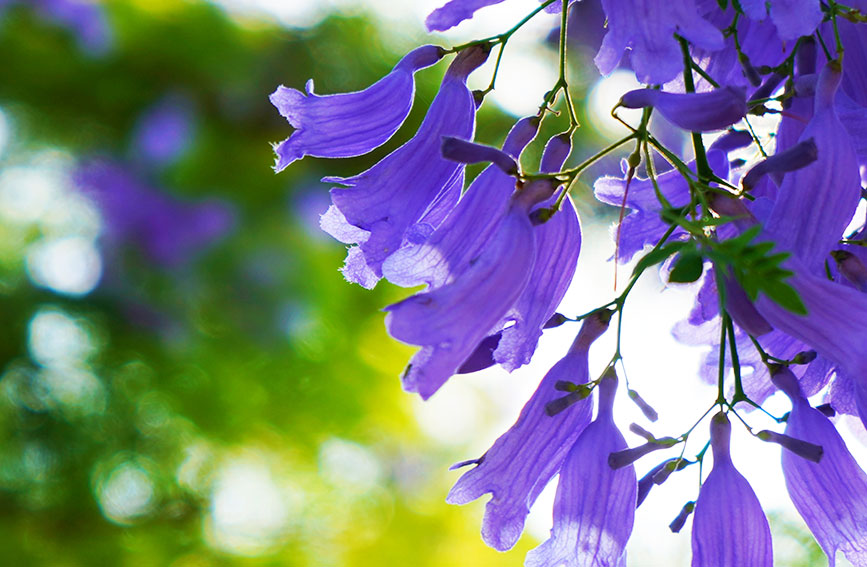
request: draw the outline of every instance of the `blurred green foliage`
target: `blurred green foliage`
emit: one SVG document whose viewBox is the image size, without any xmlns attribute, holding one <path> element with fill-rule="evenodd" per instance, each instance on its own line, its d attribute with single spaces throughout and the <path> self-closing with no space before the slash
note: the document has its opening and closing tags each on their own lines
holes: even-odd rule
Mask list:
<svg viewBox="0 0 867 567">
<path fill-rule="evenodd" d="M 69 566 L 386 565 L 517 564 L 523 553 L 505 556 L 483 548 L 478 537 L 479 506 L 458 509 L 443 504 L 447 478 L 442 464 L 463 455 L 446 454 L 419 434 L 397 377 L 411 349 L 387 341 L 378 308 L 399 296 L 384 286 L 372 293 L 346 284 L 338 273 L 344 248 L 317 234 L 316 217 L 327 206 L 322 175 L 346 175 L 365 169 L 411 135 L 435 93 L 444 65 L 419 76 L 417 105 L 396 139 L 364 158 L 327 163 L 308 158 L 277 177 L 271 170 L 272 154 L 266 142 L 286 138 L 290 129 L 266 98 L 280 82 L 297 88 L 314 75 L 320 93 L 360 89 L 385 73 L 399 56 L 368 20 L 333 15 L 311 29 L 289 30 L 263 24 L 240 26 L 211 4 L 179 1 L 107 3 L 115 40 L 112 49 L 98 57 L 80 51 L 70 31 L 44 20 L 22 4 L 6 10 L 0 21 L 0 109 L 10 125 L 11 139 L 0 160 L 0 175 L 14 168 L 39 168 L 46 155 L 69 165 L 98 156 L 129 167 L 148 184 L 180 201 L 216 196 L 230 202 L 238 214 L 233 232 L 182 266 L 158 267 L 127 242 L 103 257 L 103 278 L 95 290 L 81 297 L 56 292 L 31 282 L 28 256 L 51 233 L 51 223 L 42 218 L 0 220 L 0 564 Z M 196 114 L 192 145 L 179 161 L 162 169 L 137 168 L 130 140 L 140 115 L 164 96 L 179 94 L 191 102 Z M 483 137 L 506 130 L 504 116 L 485 110 Z"/>
</svg>

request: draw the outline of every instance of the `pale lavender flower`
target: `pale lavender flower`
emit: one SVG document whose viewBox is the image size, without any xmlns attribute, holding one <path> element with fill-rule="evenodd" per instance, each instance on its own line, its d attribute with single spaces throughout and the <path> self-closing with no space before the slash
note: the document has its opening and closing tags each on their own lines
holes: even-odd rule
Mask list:
<svg viewBox="0 0 867 567">
<path fill-rule="evenodd" d="M 694 0 L 672 0 L 666 3 L 665 9 L 660 9 L 657 0 L 601 0 L 608 20 L 608 29 L 595 60 L 598 70 L 606 76 L 617 67 L 626 49 L 630 49 L 631 65 L 639 81 L 648 84 L 660 84 L 670 81 L 682 72 L 682 58 L 680 46 L 673 34 L 679 34 L 697 46 L 710 51 L 721 49 L 724 45 L 722 33 L 708 21 L 699 16 Z"/>
<path fill-rule="evenodd" d="M 626 448 L 626 442 L 613 421 L 613 406 L 617 383 L 615 372 L 610 369 L 599 383 L 599 401 L 596 419 L 586 427 L 569 452 L 561 468 L 554 507 L 554 523 L 549 540 L 527 553 L 525 567 L 555 567 L 563 565 L 567 567 L 625 567 L 625 547 L 632 531 L 637 498 L 637 481 L 633 465 L 614 470 L 608 464 L 608 455 Z"/>
<path fill-rule="evenodd" d="M 359 244 L 349 250 L 343 273 L 348 280 L 372 289 L 382 275 L 382 265 L 385 259 L 400 248 L 409 229 L 423 218 L 443 191 L 453 186 L 462 173 L 462 166 L 440 157 L 441 140 L 445 135 L 468 139 L 472 137 L 476 105 L 472 94 L 466 86 L 467 76 L 485 61 L 489 51 L 485 47 L 477 46 L 463 50 L 453 61 L 445 75 L 441 87 L 416 135 L 410 140 L 368 170 L 350 178 L 326 177 L 324 181 L 349 186 L 331 190 L 334 211 L 323 216 L 322 229 L 345 242 L 348 232 L 354 235 L 349 242 Z"/>
<path fill-rule="evenodd" d="M 713 452 L 713 469 L 703 483 L 696 504 L 692 532 L 692 567 L 773 567 L 771 536 L 769 526 L 758 499 L 747 481 L 735 468 L 731 460 L 730 449 L 731 424 L 725 414 L 719 412 L 711 421 L 711 444 Z"/>
<path fill-rule="evenodd" d="M 418 70 L 436 63 L 444 54 L 444 50 L 438 46 L 427 45 L 415 49 L 400 60 L 390 73 L 366 89 L 358 92 L 321 96 L 313 93 L 313 79 L 307 82 L 305 93 L 281 85 L 270 97 L 271 102 L 296 130 L 288 138 L 274 147 L 277 157 L 275 171 L 281 171 L 294 161 L 307 155 L 332 158 L 362 155 L 385 143 L 399 128 L 411 109 L 414 91 L 414 73 Z"/>
<path fill-rule="evenodd" d="M 608 327 L 611 312 L 600 312 L 586 318 L 567 355 L 555 364 L 542 380 L 534 394 L 524 407 L 516 423 L 494 443 L 492 447 L 476 462 L 477 466 L 463 474 L 449 493 L 447 501 L 453 504 L 464 504 L 491 492 L 492 498 L 487 504 L 482 529 L 482 537 L 489 546 L 502 551 L 511 548 L 520 537 L 528 511 L 542 490 L 558 471 L 567 453 L 590 420 L 592 408 L 589 399 L 582 400 L 563 411 L 551 416 L 546 413 L 546 406 L 564 394 L 554 387 L 561 380 L 581 385 L 589 381 L 588 352 L 591 345 Z"/>
<path fill-rule="evenodd" d="M 821 462 L 813 463 L 787 451 L 782 452 L 782 466 L 788 492 L 796 508 L 828 557 L 830 567 L 834 567 L 837 553 L 842 552 L 853 565 L 867 564 L 867 475 L 857 464 L 830 420 L 819 411 L 811 407 L 803 394 L 796 378 L 787 368 L 779 367 L 773 373 L 773 382 L 792 400 L 792 410 L 787 421 L 786 434 L 822 446 L 824 452 Z"/>
<path fill-rule="evenodd" d="M 697 132 L 719 130 L 740 121 L 747 114 L 746 95 L 742 89 L 730 86 L 703 93 L 673 93 L 652 89 L 637 89 L 624 94 L 619 104 L 627 108 L 652 107 L 672 123 L 686 130 Z"/>
</svg>

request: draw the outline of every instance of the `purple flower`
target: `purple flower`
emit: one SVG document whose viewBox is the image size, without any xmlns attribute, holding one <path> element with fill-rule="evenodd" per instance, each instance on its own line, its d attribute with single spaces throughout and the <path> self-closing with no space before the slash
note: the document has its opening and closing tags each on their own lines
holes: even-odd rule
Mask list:
<svg viewBox="0 0 867 567">
<path fill-rule="evenodd" d="M 322 229 L 342 240 L 348 232 L 356 234 L 350 242 L 359 245 L 350 249 L 343 272 L 348 280 L 372 289 L 382 275 L 382 263 L 403 244 L 407 230 L 425 216 L 440 195 L 454 184 L 462 172 L 462 166 L 440 157 L 441 140 L 445 135 L 468 139 L 472 137 L 475 115 L 475 100 L 466 85 L 466 77 L 486 60 L 488 53 L 486 48 L 479 46 L 463 50 L 453 61 L 445 75 L 441 87 L 416 135 L 367 171 L 350 178 L 327 177 L 323 181 L 343 184 L 349 187 L 331 189 L 334 212 L 323 217 Z"/>
<path fill-rule="evenodd" d="M 425 20 L 425 24 L 428 31 L 445 31 L 468 19 L 471 19 L 476 11 L 482 8 L 502 2 L 504 0 L 449 0 L 446 4 L 432 12 Z"/>
<path fill-rule="evenodd" d="M 692 567 L 742 566 L 759 567 L 772 567 L 773 563 L 771 535 L 768 523 L 756 496 L 746 479 L 735 468 L 730 457 L 730 443 L 731 425 L 724 413 L 718 413 L 711 421 L 711 444 L 713 452 L 713 469 L 702 485 L 695 509 L 692 533 Z"/>
<path fill-rule="evenodd" d="M 724 43 L 722 33 L 709 22 L 698 15 L 694 0 L 672 0 L 666 3 L 665 9 L 660 9 L 657 0 L 601 0 L 608 20 L 608 29 L 595 60 L 597 67 L 602 74 L 607 75 L 617 67 L 625 50 L 631 49 L 631 65 L 639 81 L 646 84 L 662 84 L 675 78 L 683 71 L 680 46 L 674 36 L 675 32 L 697 46 L 711 51 L 721 49 Z"/>
<path fill-rule="evenodd" d="M 289 137 L 274 147 L 277 156 L 275 171 L 281 171 L 294 161 L 308 155 L 333 158 L 357 156 L 368 152 L 386 142 L 398 129 L 411 109 L 414 91 L 414 72 L 438 62 L 445 52 L 441 47 L 429 45 L 417 48 L 400 60 L 390 73 L 363 91 L 322 96 L 314 94 L 312 78 L 306 85 L 306 95 L 296 90 L 281 86 L 270 96 L 271 102 L 296 130 Z"/>
<path fill-rule="evenodd" d="M 406 287 L 425 284 L 434 289 L 453 281 L 468 268 L 495 231 L 509 206 L 509 200 L 515 188 L 515 179 L 494 166 L 489 166 L 475 179 L 461 199 L 427 238 L 414 240 L 388 257 L 382 265 L 383 275 L 392 283 Z M 526 118 L 519 121 L 510 132 L 503 146 L 505 159 L 517 158 L 536 133 L 539 122 L 534 118 Z"/>
<path fill-rule="evenodd" d="M 113 41 L 112 30 L 108 23 L 104 9 L 99 3 L 79 0 L 32 0 L 33 6 L 44 19 L 54 22 L 67 28 L 75 34 L 82 49 L 94 55 L 102 55 L 112 48 Z"/>
<path fill-rule="evenodd" d="M 443 383 L 459 369 L 475 350 L 477 346 L 505 316 L 520 296 L 529 279 L 535 260 L 535 232 L 529 218 L 531 207 L 550 197 L 554 189 L 552 182 L 542 181 L 527 184 L 513 196 L 507 212 L 485 247 L 458 279 L 432 291 L 418 294 L 387 308 L 386 326 L 395 339 L 424 347 L 411 360 L 403 376 L 403 386 L 408 391 L 418 393 L 425 399 L 435 393 Z"/>
<path fill-rule="evenodd" d="M 830 566 L 834 567 L 836 553 L 841 552 L 855 565 L 867 564 L 867 475 L 857 464 L 830 420 L 819 411 L 811 407 L 803 394 L 796 378 L 787 368 L 779 367 L 773 373 L 773 381 L 793 402 L 785 430 L 787 435 L 822 446 L 824 453 L 821 461 L 815 464 L 788 451 L 782 452 L 782 465 L 788 491 L 794 505 L 828 557 Z"/>
<path fill-rule="evenodd" d="M 183 98 L 170 96 L 162 100 L 150 108 L 141 116 L 135 129 L 132 147 L 133 154 L 137 158 L 141 158 L 147 162 L 159 166 L 164 166 L 175 162 L 184 154 L 189 147 L 192 136 L 193 110 L 189 101 Z"/>
<path fill-rule="evenodd" d="M 523 530 L 525 518 L 539 494 L 559 469 L 567 453 L 590 420 L 592 407 L 586 399 L 553 416 L 546 415 L 546 405 L 565 395 L 554 387 L 560 380 L 584 385 L 589 379 L 588 352 L 591 345 L 607 328 L 611 313 L 601 312 L 587 318 L 566 356 L 553 366 L 522 410 L 518 419 L 477 462 L 477 466 L 463 474 L 448 495 L 447 502 L 454 504 L 464 504 L 491 492 L 492 498 L 487 504 L 482 529 L 482 535 L 486 543 L 496 549 L 503 551 L 513 547 Z"/>
<path fill-rule="evenodd" d="M 495 360 L 510 371 L 528 363 L 534 353 L 544 325 L 552 316 L 565 295 L 574 275 L 581 245 L 581 230 L 579 218 L 568 194 L 562 202 L 561 209 L 546 222 L 534 228 L 536 239 L 536 258 L 530 278 L 532 284 L 526 287 L 507 318 L 513 325 L 505 327 L 494 355 Z M 571 150 L 571 141 L 568 135 L 551 137 L 543 155 L 540 169 L 544 172 L 554 172 L 560 169 Z M 553 199 L 547 203 L 542 203 L 540 207 L 553 206 Z"/>
<path fill-rule="evenodd" d="M 703 93 L 671 93 L 653 89 L 640 89 L 631 91 L 623 95 L 619 103 L 626 108 L 635 108 L 652 107 L 674 124 L 688 131 L 702 132 L 721 129 L 740 121 L 746 114 L 746 94 L 742 89 L 730 86 Z"/>
<path fill-rule="evenodd" d="M 608 454 L 627 448 L 625 440 L 614 424 L 612 409 L 618 380 L 613 370 L 609 370 L 599 383 L 599 403 L 596 419 L 584 430 L 568 453 L 561 469 L 554 507 L 554 525 L 549 539 L 527 554 L 525 567 L 554 567 L 563 565 L 567 567 L 616 566 L 625 565 L 625 547 L 632 531 L 637 498 L 637 481 L 633 465 L 614 470 L 608 464 Z"/>
<path fill-rule="evenodd" d="M 807 166 L 816 161 L 818 157 L 818 151 L 815 142 L 812 138 L 808 138 L 783 151 L 778 152 L 760 162 L 749 170 L 742 178 L 741 183 L 745 189 L 749 190 L 757 185 L 759 180 L 765 175 L 770 174 L 780 177 L 782 173 L 796 170 Z"/>
<path fill-rule="evenodd" d="M 753 20 L 764 20 L 769 13 L 781 40 L 788 41 L 795 40 L 802 36 L 808 36 L 812 34 L 822 20 L 822 13 L 819 0 L 740 0 L 741 7 L 746 15 Z"/>
<path fill-rule="evenodd" d="M 101 210 L 106 227 L 107 244 L 131 244 L 139 248 L 154 262 L 168 268 L 174 268 L 186 263 L 225 235 L 234 225 L 235 212 L 227 203 L 216 200 L 209 200 L 192 203 L 184 203 L 148 186 L 120 165 L 101 161 L 93 161 L 82 166 L 76 174 L 76 182 L 84 194 L 94 200 Z"/>
</svg>

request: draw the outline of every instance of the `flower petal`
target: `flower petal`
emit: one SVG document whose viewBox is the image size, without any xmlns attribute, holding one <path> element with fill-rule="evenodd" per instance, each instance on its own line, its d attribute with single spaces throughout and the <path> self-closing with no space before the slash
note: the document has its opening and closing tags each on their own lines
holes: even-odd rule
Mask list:
<svg viewBox="0 0 867 567">
<path fill-rule="evenodd" d="M 746 114 L 747 109 L 745 91 L 736 87 L 729 86 L 702 93 L 673 93 L 650 89 L 640 89 L 631 91 L 623 95 L 619 104 L 627 108 L 653 107 L 672 123 L 688 131 L 701 132 L 721 129 L 740 121 Z"/>
</svg>

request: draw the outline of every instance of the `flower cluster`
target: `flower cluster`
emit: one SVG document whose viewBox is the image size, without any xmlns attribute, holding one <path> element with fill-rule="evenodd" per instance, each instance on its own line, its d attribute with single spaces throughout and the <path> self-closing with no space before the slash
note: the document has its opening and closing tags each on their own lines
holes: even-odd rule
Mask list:
<svg viewBox="0 0 867 567">
<path fill-rule="evenodd" d="M 607 25 L 594 61 L 603 75 L 625 66 L 647 87 L 624 93 L 611 107 L 644 109 L 639 124 L 627 124 L 630 134 L 578 164 L 566 168 L 578 124 L 566 74 L 570 37 L 585 31 L 568 15 L 597 1 L 543 0 L 511 30 L 449 49 L 428 45 L 409 52 L 386 77 L 361 92 L 321 96 L 280 86 L 270 99 L 295 130 L 276 147 L 278 172 L 302 156 L 345 157 L 365 154 L 390 139 L 413 106 L 414 73 L 454 54 L 438 93 L 415 136 L 368 170 L 350 178 L 330 178 L 332 206 L 321 218 L 322 229 L 349 246 L 343 273 L 347 280 L 372 289 L 382 277 L 396 285 L 426 289 L 386 308 L 386 327 L 394 338 L 420 347 L 403 374 L 403 387 L 428 399 L 452 376 L 498 364 L 511 371 L 529 362 L 545 327 L 581 323 L 571 350 L 544 376 L 515 423 L 482 457 L 455 466 L 470 466 L 447 496 L 450 503 L 463 504 L 490 492 L 482 529 L 484 541 L 498 550 L 510 549 L 521 535 L 527 514 L 543 488 L 559 474 L 551 537 L 527 555 L 526 566 L 623 566 L 636 508 L 672 474 L 712 457 L 712 466 L 697 467 L 701 489 L 670 525 L 677 533 L 692 515 L 693 566 L 770 566 L 773 562 L 771 533 L 759 500 L 730 457 L 731 415 L 758 407 L 778 389 L 792 401 L 784 432 L 747 428 L 757 439 L 783 446 L 782 468 L 791 499 L 833 566 L 839 551 L 854 565 L 867 565 L 867 476 L 853 459 L 828 416 L 851 413 L 867 425 L 867 228 L 857 211 L 867 189 L 867 60 L 867 1 L 845 6 L 832 0 L 670 0 L 663 11 L 651 0 L 599 0 Z M 682 342 L 715 346 L 699 373 L 717 386 L 718 394 L 693 428 L 676 436 L 657 438 L 635 425 L 647 442 L 630 449 L 612 419 L 620 349 L 595 379 L 588 370 L 588 350 L 622 310 L 637 279 L 657 263 L 669 283 L 695 283 L 695 308 L 673 331 Z M 517 121 L 500 149 L 473 143 L 475 113 L 488 91 L 470 92 L 465 81 L 497 47 L 502 58 L 508 40 L 528 20 L 546 11 L 560 12 L 559 77 L 534 115 Z M 635 147 L 623 164 L 623 175 L 595 180 L 596 199 L 621 208 L 615 262 L 637 261 L 628 285 L 611 302 L 574 318 L 556 312 L 572 279 L 581 245 L 581 227 L 568 189 L 594 161 L 622 147 Z M 428 30 L 448 30 L 499 0 L 451 0 L 427 17 Z M 547 140 L 539 166 L 528 169 L 520 156 L 559 103 L 569 118 L 568 130 Z M 662 143 L 649 127 L 658 115 L 691 136 L 693 160 Z M 677 446 L 680 450 L 637 479 L 633 464 L 638 458 Z M 707 417 L 710 441 L 692 458 L 686 456 L 687 443 Z M 771 137 L 758 137 L 749 120 L 759 114 L 780 118 Z M 464 164 L 490 163 L 465 189 Z M 656 413 L 630 388 L 628 394 L 653 420 Z M 815 409 L 808 399 L 822 392 L 827 403 Z"/>
</svg>

